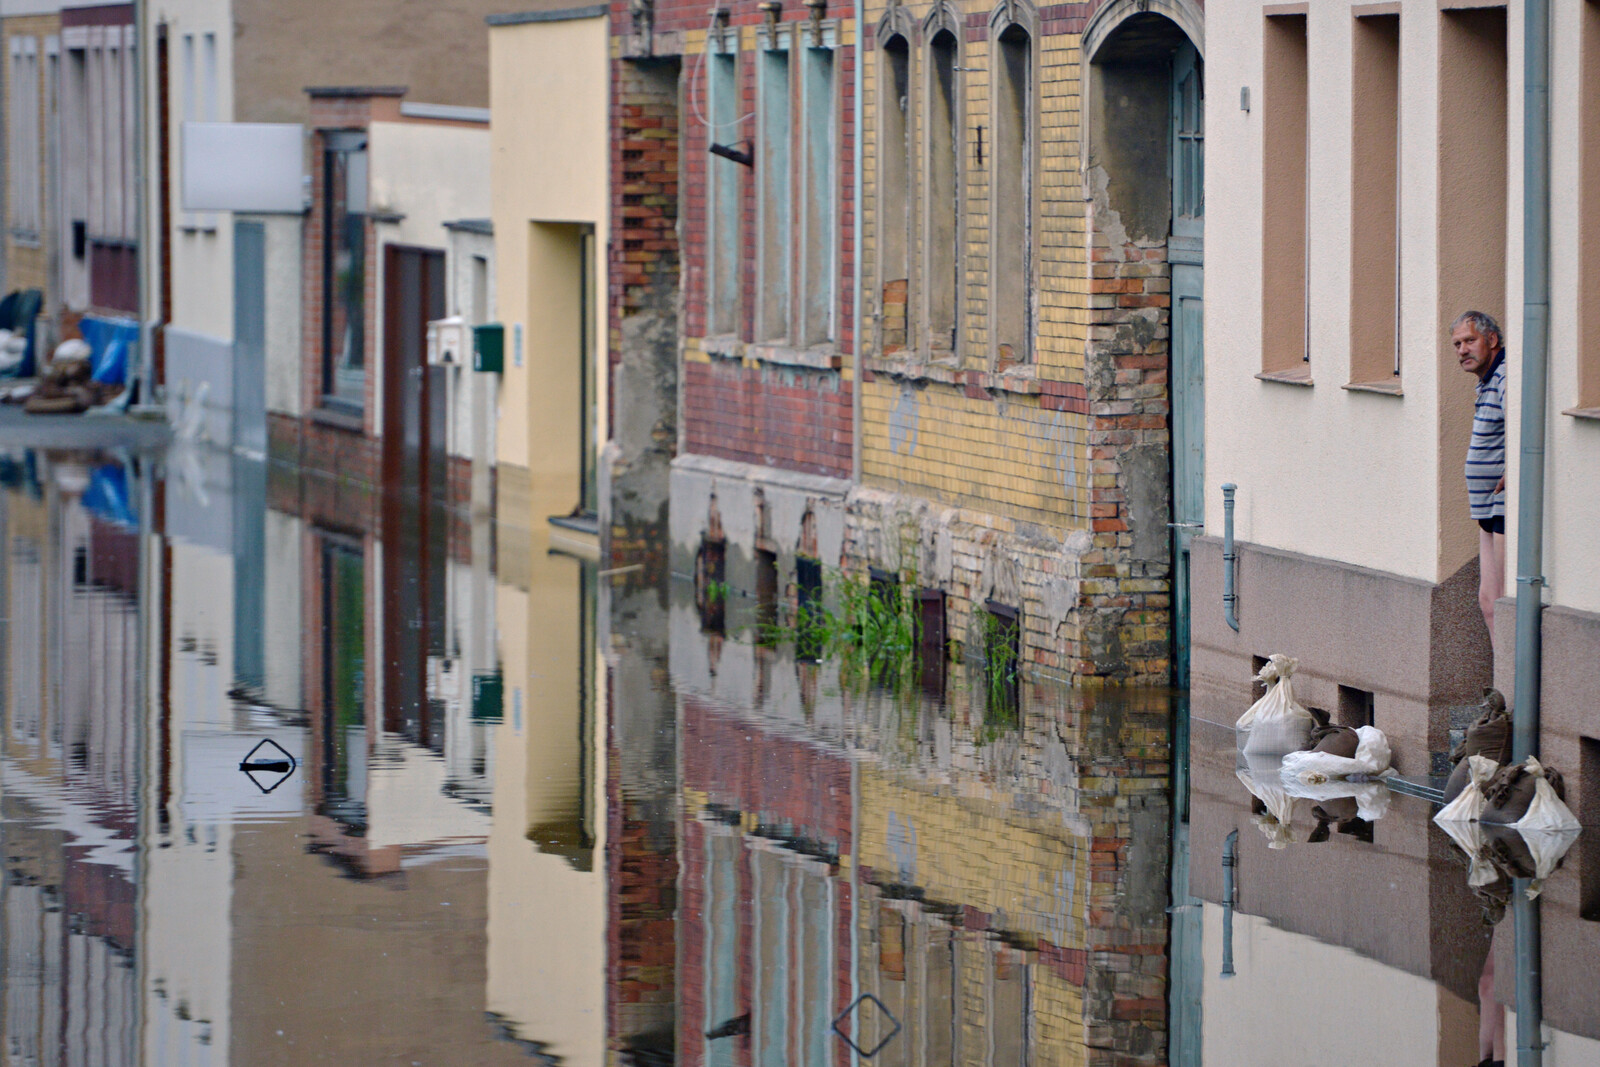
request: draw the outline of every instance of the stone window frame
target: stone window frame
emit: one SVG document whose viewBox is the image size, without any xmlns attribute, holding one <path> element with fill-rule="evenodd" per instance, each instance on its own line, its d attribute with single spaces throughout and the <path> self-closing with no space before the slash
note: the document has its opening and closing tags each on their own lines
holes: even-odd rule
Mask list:
<svg viewBox="0 0 1600 1067">
<path fill-rule="evenodd" d="M 923 235 L 918 212 L 919 173 L 924 139 L 918 122 L 920 26 L 903 5 L 890 6 L 876 27 L 874 86 L 876 164 L 874 210 L 874 293 L 877 353 L 884 358 L 922 358 L 921 346 L 916 343 L 915 294 L 919 288 L 916 247 Z M 889 76 L 888 48 L 897 37 L 904 42 L 906 58 L 906 105 L 904 109 L 904 150 L 898 157 L 903 166 L 903 196 L 898 205 L 898 224 L 903 227 L 903 279 L 889 278 L 887 247 L 889 189 L 893 183 L 890 174 L 891 153 L 887 149 L 885 131 L 888 102 L 885 91 Z M 885 289 L 893 280 L 904 280 L 906 290 L 902 307 L 901 341 L 897 352 L 888 352 L 890 328 L 887 324 Z"/>
<path fill-rule="evenodd" d="M 965 292 L 966 232 L 965 196 L 967 168 L 965 53 L 961 14 L 949 0 L 941 0 L 927 13 L 920 26 L 924 76 L 918 160 L 923 194 L 916 219 L 924 242 L 918 264 L 924 284 L 920 288 L 917 309 L 919 351 L 925 351 L 930 360 L 959 362 L 962 350 L 961 333 L 963 324 L 962 303 Z M 934 165 L 931 133 L 937 96 L 933 80 L 937 75 L 933 54 L 935 39 L 947 32 L 954 42 L 951 131 L 954 166 L 953 181 L 954 214 L 950 269 L 954 276 L 951 315 L 952 339 L 947 350 L 935 344 L 933 336 L 933 284 L 942 264 L 935 262 L 941 251 L 930 237 L 935 231 L 934 205 L 931 196 L 934 185 Z"/>
<path fill-rule="evenodd" d="M 742 330 L 743 292 L 741 261 L 743 257 L 745 179 L 740 164 L 712 156 L 708 158 L 707 188 L 704 233 L 705 284 L 704 289 L 705 334 L 709 338 L 735 339 Z M 748 61 L 741 50 L 737 28 L 714 29 L 707 35 L 702 89 L 706 97 L 707 143 L 732 140 L 730 130 L 722 128 L 717 121 L 723 110 L 716 69 L 719 60 L 731 60 L 733 68 L 730 95 L 735 119 L 741 114 Z M 733 248 L 726 275 L 719 269 L 717 246 L 731 229 Z M 733 202 L 726 217 L 722 217 L 720 199 L 725 192 Z"/>
<path fill-rule="evenodd" d="M 1040 89 L 1042 20 L 1031 0 L 1001 0 L 989 14 L 987 38 L 989 60 L 988 111 L 991 150 L 983 163 L 989 175 L 986 203 L 988 227 L 986 317 L 988 328 L 985 364 L 999 373 L 1014 367 L 1031 368 L 1037 366 L 1039 277 L 1040 259 L 1038 244 L 1039 228 Z M 1024 257 L 1022 282 L 1024 351 L 1003 362 L 1000 352 L 997 267 L 1000 251 L 1007 238 L 996 219 L 999 200 L 993 175 L 1000 169 L 998 65 L 1002 37 L 1014 27 L 1028 36 L 1028 59 L 1026 93 L 1027 114 L 1022 119 L 1023 228 L 1022 243 Z"/>
</svg>

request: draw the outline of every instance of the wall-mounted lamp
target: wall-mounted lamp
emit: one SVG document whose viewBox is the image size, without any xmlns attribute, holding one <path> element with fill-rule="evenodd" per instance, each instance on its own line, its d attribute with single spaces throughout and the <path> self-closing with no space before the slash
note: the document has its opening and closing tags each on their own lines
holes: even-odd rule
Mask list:
<svg viewBox="0 0 1600 1067">
<path fill-rule="evenodd" d="M 746 146 L 746 151 L 727 145 L 712 143 L 709 147 L 709 151 L 713 154 L 746 167 L 753 167 L 753 156 L 749 149 L 752 145 L 752 141 L 747 140 L 738 142 Z"/>
</svg>

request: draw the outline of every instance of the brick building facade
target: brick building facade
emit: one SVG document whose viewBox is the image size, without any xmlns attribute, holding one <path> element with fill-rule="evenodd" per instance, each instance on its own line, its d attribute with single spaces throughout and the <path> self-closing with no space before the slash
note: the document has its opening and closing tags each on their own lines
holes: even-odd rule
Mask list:
<svg viewBox="0 0 1600 1067">
<path fill-rule="evenodd" d="M 1199 142 L 1170 134 L 1185 121 L 1180 68 L 1201 42 L 1199 12 L 1182 5 L 980 3 L 930 5 L 868 3 L 863 34 L 863 199 L 861 483 L 850 496 L 846 554 L 850 560 L 917 574 L 921 583 L 946 592 L 951 636 L 974 646 L 986 608 L 1017 613 L 1021 623 L 1023 660 L 1033 668 L 1077 679 L 1166 682 L 1171 674 L 1172 563 L 1169 243 L 1199 229 L 1198 212 L 1164 176 L 1171 155 Z M 1197 99 L 1197 71 L 1186 89 Z"/>
</svg>

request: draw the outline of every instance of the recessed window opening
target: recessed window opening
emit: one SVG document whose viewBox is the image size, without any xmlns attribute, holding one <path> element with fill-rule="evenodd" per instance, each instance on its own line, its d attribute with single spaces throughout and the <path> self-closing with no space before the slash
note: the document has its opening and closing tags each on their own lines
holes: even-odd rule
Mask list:
<svg viewBox="0 0 1600 1067">
<path fill-rule="evenodd" d="M 1021 615 L 1017 608 L 992 600 L 986 600 L 984 607 L 982 641 L 982 663 L 991 711 L 1014 713 L 1017 704 L 1021 667 Z"/>
<path fill-rule="evenodd" d="M 708 154 L 706 163 L 709 173 L 707 274 L 708 322 L 712 335 L 727 335 L 737 332 L 740 282 L 739 252 L 740 181 L 744 167 L 732 160 Z M 706 63 L 711 128 L 705 132 L 712 142 L 729 142 L 739 134 L 739 108 L 736 54 L 713 54 Z"/>
<path fill-rule="evenodd" d="M 719 633 L 724 629 L 727 594 L 726 577 L 726 539 L 703 538 L 696 559 L 695 587 L 697 606 L 700 612 L 702 628 L 707 631 Z"/>
<path fill-rule="evenodd" d="M 758 548 L 755 552 L 755 577 L 757 608 L 757 625 L 760 630 L 773 626 L 777 620 L 778 582 L 778 569 L 776 552 Z"/>
<path fill-rule="evenodd" d="M 953 354 L 956 350 L 959 273 L 958 240 L 959 198 L 958 168 L 961 157 L 961 130 L 958 122 L 956 77 L 958 42 L 950 30 L 939 30 L 929 48 L 930 66 L 927 121 L 927 219 L 925 233 L 928 265 L 924 284 L 927 296 L 927 332 L 929 349 L 934 356 Z"/>
<path fill-rule="evenodd" d="M 758 140 L 760 156 L 757 171 L 760 191 L 757 332 L 759 340 L 787 340 L 789 324 L 790 264 L 794 216 L 790 199 L 791 139 L 790 57 L 788 51 L 772 50 L 760 54 L 758 88 Z"/>
<path fill-rule="evenodd" d="M 879 116 L 880 130 L 879 208 L 881 300 L 880 304 L 882 348 L 883 355 L 894 355 L 907 347 L 909 294 L 911 174 L 910 69 L 909 47 L 904 36 L 896 34 L 881 48 Z"/>
<path fill-rule="evenodd" d="M 325 403 L 359 412 L 364 405 L 365 384 L 367 139 L 363 131 L 329 131 L 324 134 L 323 170 L 324 220 L 322 267 L 322 310 L 323 390 Z"/>
<path fill-rule="evenodd" d="M 837 280 L 835 267 L 836 235 L 836 133 L 834 52 L 828 48 L 807 48 L 803 50 L 804 153 L 801 170 L 801 203 L 804 243 L 797 273 L 799 289 L 795 299 L 800 314 L 793 330 L 796 342 L 807 347 L 832 340 Z"/>
<path fill-rule="evenodd" d="M 1259 679 L 1260 671 L 1266 666 L 1269 661 L 1267 657 L 1252 655 L 1251 660 L 1251 696 L 1252 702 L 1260 699 L 1267 692 L 1267 684 Z"/>
<path fill-rule="evenodd" d="M 1600 2 L 1589 0 L 1581 5 L 1579 121 L 1580 127 L 1579 250 L 1580 258 L 1578 372 L 1576 386 L 1578 407 L 1585 409 L 1600 409 L 1600 340 L 1600 274 Z"/>
<path fill-rule="evenodd" d="M 1351 727 L 1374 726 L 1374 694 L 1370 691 L 1339 684 L 1338 689 L 1337 724 Z"/>
<path fill-rule="evenodd" d="M 1306 370 L 1310 360 L 1307 293 L 1308 267 L 1308 58 L 1305 14 L 1270 16 L 1265 19 L 1262 117 L 1264 170 L 1262 188 L 1263 236 L 1262 370 L 1267 373 L 1296 373 Z"/>
<path fill-rule="evenodd" d="M 795 564 L 796 584 L 796 605 L 797 615 L 803 618 L 821 609 L 823 590 L 821 561 L 810 557 L 797 556 Z M 814 662 L 821 659 L 822 647 L 821 638 L 815 627 L 802 625 L 796 651 L 797 659 Z"/>
<path fill-rule="evenodd" d="M 1580 771 L 1578 787 L 1580 792 L 1572 806 L 1581 824 L 1585 827 L 1600 826 L 1600 739 L 1580 737 Z M 1580 917 L 1585 921 L 1600 922 L 1600 835 L 1591 830 L 1582 835 L 1580 842 Z"/>
<path fill-rule="evenodd" d="M 945 592 L 937 589 L 920 589 L 916 598 L 917 643 L 919 667 L 919 683 L 924 692 L 937 698 L 942 697 L 945 684 L 945 667 L 947 658 L 946 607 Z"/>
<path fill-rule="evenodd" d="M 999 366 L 1029 361 L 1032 345 L 1029 298 L 1032 271 L 1031 234 L 1032 196 L 1032 43 L 1028 32 L 1014 24 L 1003 31 L 996 42 L 994 117 L 994 148 L 990 178 L 990 209 L 993 229 L 991 251 L 991 315 L 994 359 Z"/>
<path fill-rule="evenodd" d="M 1352 46 L 1352 108 L 1351 315 L 1350 382 L 1374 384 L 1392 382 L 1400 373 L 1399 314 L 1402 278 L 1399 266 L 1399 78 L 1400 18 L 1391 14 L 1355 18 Z"/>
</svg>

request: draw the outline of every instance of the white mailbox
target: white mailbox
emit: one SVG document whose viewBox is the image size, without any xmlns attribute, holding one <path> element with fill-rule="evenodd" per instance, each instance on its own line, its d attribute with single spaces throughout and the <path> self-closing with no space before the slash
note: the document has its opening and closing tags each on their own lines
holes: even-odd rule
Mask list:
<svg viewBox="0 0 1600 1067">
<path fill-rule="evenodd" d="M 470 336 L 463 319 L 457 315 L 443 319 L 430 321 L 428 325 L 426 347 L 427 364 L 457 366 L 471 361 Z"/>
</svg>

